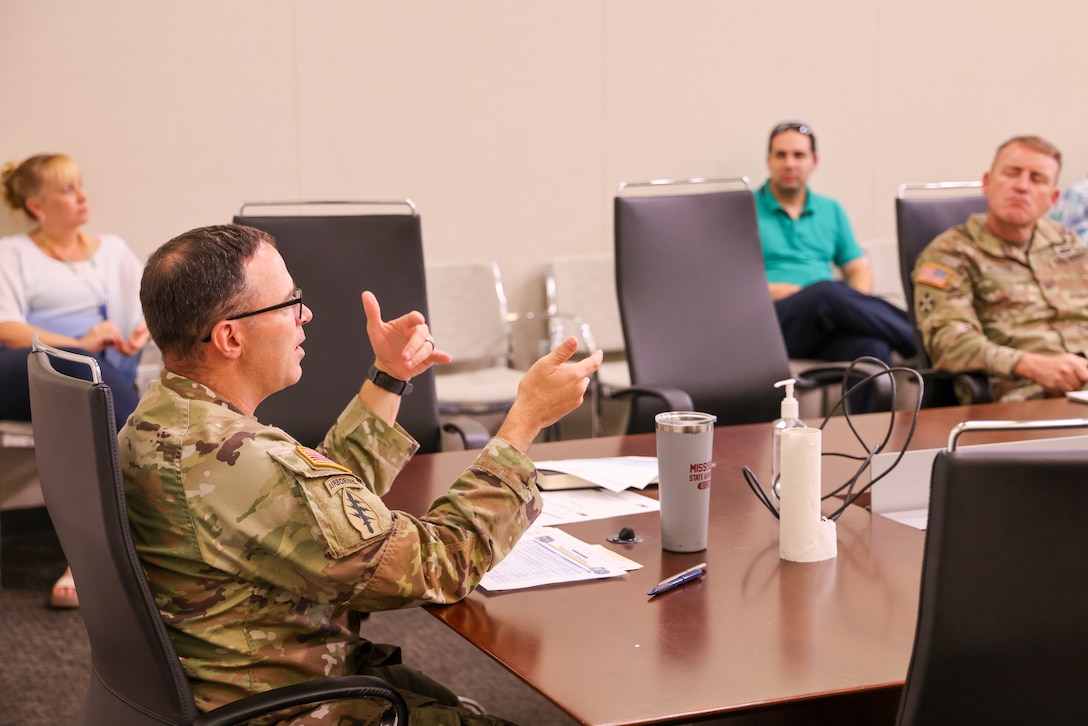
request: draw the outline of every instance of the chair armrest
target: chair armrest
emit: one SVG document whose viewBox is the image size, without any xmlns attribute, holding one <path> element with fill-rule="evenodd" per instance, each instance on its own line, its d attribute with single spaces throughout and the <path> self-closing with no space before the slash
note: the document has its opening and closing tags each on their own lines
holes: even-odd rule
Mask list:
<svg viewBox="0 0 1088 726">
<path fill-rule="evenodd" d="M 384 680 L 373 676 L 353 675 L 314 680 L 282 687 L 243 698 L 210 711 L 194 721 L 194 726 L 225 726 L 244 723 L 258 716 L 269 714 L 295 706 L 320 703 L 325 701 L 346 699 L 377 698 L 387 701 L 391 707 L 382 715 L 381 726 L 391 726 L 408 723 L 408 709 L 403 697 Z"/>
<path fill-rule="evenodd" d="M 987 375 L 981 372 L 963 372 L 965 373 L 952 374 L 954 378 L 954 386 L 962 403 L 989 403 L 993 401 L 991 384 Z"/>
<path fill-rule="evenodd" d="M 460 439 L 462 445 L 465 450 L 474 450 L 483 449 L 491 437 L 490 431 L 479 421 L 467 416 L 455 416 L 443 423 L 442 430 L 447 433 L 456 434 Z"/>
<path fill-rule="evenodd" d="M 988 376 L 980 371 L 959 372 L 955 373 L 933 368 L 917 369 L 927 387 L 923 394 L 923 407 L 935 407 L 955 405 L 964 405 L 993 402 L 992 389 Z"/>
<path fill-rule="evenodd" d="M 799 390 L 812 390 L 842 384 L 844 374 L 852 364 L 848 362 L 832 362 L 804 369 L 795 375 L 795 387 Z M 894 406 L 892 383 L 888 374 L 875 377 L 871 382 L 874 391 L 873 406 L 875 411 L 891 411 Z M 886 370 L 883 366 L 862 362 L 853 365 L 853 374 L 862 377 L 874 374 Z"/>
<path fill-rule="evenodd" d="M 681 389 L 668 387 L 633 386 L 628 388 L 610 392 L 609 398 L 636 398 L 642 396 L 654 397 L 664 402 L 668 410 L 675 411 L 689 411 L 694 410 L 694 405 L 689 394 Z"/>
</svg>

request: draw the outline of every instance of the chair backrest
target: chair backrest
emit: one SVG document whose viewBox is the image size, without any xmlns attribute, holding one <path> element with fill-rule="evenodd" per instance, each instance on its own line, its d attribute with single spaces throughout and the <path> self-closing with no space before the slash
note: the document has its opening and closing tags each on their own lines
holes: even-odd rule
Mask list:
<svg viewBox="0 0 1088 726">
<path fill-rule="evenodd" d="M 89 692 L 78 721 L 82 724 L 190 724 L 198 714 L 189 684 L 152 597 L 132 541 L 124 496 L 111 391 L 105 383 L 76 379 L 57 372 L 43 348 L 30 353 L 28 373 L 35 430 L 36 454 L 44 500 L 79 591 L 80 613 L 85 624 L 91 648 L 92 670 Z M 97 368 L 93 358 L 55 351 L 56 355 Z"/>
<path fill-rule="evenodd" d="M 968 189 L 981 189 L 981 182 L 942 182 L 929 184 L 900 184 L 896 204 L 896 215 L 900 273 L 907 309 L 911 322 L 915 324 L 913 301 L 913 270 L 916 259 L 926 246 L 944 231 L 964 223 L 973 213 L 983 213 L 987 211 L 987 201 L 985 196 L 963 192 Z M 924 348 L 919 337 L 919 354 L 925 356 Z M 915 192 L 920 196 L 909 196 Z"/>
<path fill-rule="evenodd" d="M 431 319 L 431 328 L 443 349 L 452 355 L 453 361 L 445 369 L 451 372 L 468 368 L 507 366 L 510 362 L 511 349 L 509 311 L 498 265 L 495 261 L 485 260 L 430 261 L 426 265 L 427 290 Z"/>
<path fill-rule="evenodd" d="M 934 460 L 915 646 L 900 705 L 900 724 L 1019 723 L 1083 723 L 1086 709 L 1082 686 L 1088 679 L 1088 581 L 1083 574 L 1088 555 L 1083 513 L 1088 506 L 1088 451 L 976 452 L 962 450 L 939 453 Z"/>
<path fill-rule="evenodd" d="M 768 288 L 760 242 L 754 196 L 746 189 L 668 196 L 616 196 L 615 202 L 615 248 L 617 293 L 633 384 L 685 389 L 697 410 L 715 414 L 720 425 L 774 420 L 779 414 L 781 394 L 772 384 L 790 376 L 787 353 Z M 645 408 L 642 396 L 631 409 L 629 432 L 653 430 L 653 410 Z"/>
<path fill-rule="evenodd" d="M 280 427 L 306 445 L 317 445 L 351 397 L 356 394 L 374 357 L 366 330 L 366 319 L 359 296 L 366 289 L 376 294 L 386 321 L 416 309 L 429 319 L 420 220 L 411 202 L 402 202 L 411 212 L 352 215 L 235 216 L 233 222 L 258 228 L 271 234 L 295 281 L 303 290 L 305 304 L 313 310 L 314 318 L 306 327 L 305 355 L 301 382 L 269 397 L 256 410 L 261 421 Z M 433 369 L 413 379 L 414 391 L 402 401 L 397 421 L 419 442 L 421 453 L 441 450 L 441 433 Z"/>
<path fill-rule="evenodd" d="M 615 259 L 611 252 L 606 253 L 566 255 L 553 257 L 546 264 L 546 294 L 549 316 L 575 316 L 588 324 L 595 346 L 608 353 L 622 353 L 625 348 L 615 282 Z"/>
</svg>

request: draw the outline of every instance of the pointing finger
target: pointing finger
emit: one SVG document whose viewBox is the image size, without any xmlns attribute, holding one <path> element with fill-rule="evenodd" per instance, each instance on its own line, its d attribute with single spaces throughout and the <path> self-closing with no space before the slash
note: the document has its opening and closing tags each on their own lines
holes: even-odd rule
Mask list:
<svg viewBox="0 0 1088 726">
<path fill-rule="evenodd" d="M 565 362 L 571 358 L 577 350 L 578 346 L 578 341 L 574 336 L 570 336 L 559 344 L 552 353 L 557 365 Z"/>
</svg>

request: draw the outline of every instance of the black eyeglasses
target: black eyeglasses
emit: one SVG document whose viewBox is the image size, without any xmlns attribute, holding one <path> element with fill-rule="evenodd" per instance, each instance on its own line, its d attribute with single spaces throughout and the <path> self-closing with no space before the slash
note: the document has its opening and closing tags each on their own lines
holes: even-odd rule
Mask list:
<svg viewBox="0 0 1088 726">
<path fill-rule="evenodd" d="M 261 309 L 238 314 L 227 317 L 225 320 L 236 320 L 261 314 L 289 307 L 298 304 L 298 310 L 297 316 L 300 321 L 303 316 L 303 293 L 301 288 L 297 287 L 293 291 L 294 297 L 287 301 Z M 211 338 L 210 333 L 201 341 L 205 343 L 210 342 Z"/>
</svg>

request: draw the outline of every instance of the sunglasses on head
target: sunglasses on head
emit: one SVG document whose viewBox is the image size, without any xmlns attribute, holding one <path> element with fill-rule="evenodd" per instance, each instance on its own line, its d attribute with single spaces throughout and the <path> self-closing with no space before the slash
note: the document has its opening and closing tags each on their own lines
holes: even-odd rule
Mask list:
<svg viewBox="0 0 1088 726">
<path fill-rule="evenodd" d="M 808 136 L 812 136 L 813 134 L 812 130 L 804 124 L 797 122 L 786 122 L 776 125 L 772 131 L 772 136 L 782 133 L 786 131 L 793 130 Z"/>
</svg>

